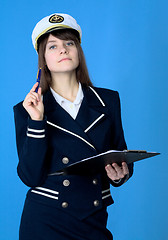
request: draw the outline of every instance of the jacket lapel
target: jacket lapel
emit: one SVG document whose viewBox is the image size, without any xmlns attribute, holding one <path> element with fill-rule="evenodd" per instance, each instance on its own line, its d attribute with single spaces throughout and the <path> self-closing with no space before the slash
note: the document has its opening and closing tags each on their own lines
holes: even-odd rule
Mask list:
<svg viewBox="0 0 168 240">
<path fill-rule="evenodd" d="M 105 114 L 106 110 L 105 108 L 99 100 L 95 95 L 90 88 L 83 88 L 84 96 L 80 109 L 77 116 L 76 121 L 82 128 L 85 133 L 87 132 L 93 127 L 97 124 L 98 124 L 101 119 L 105 118 Z"/>
<path fill-rule="evenodd" d="M 60 130 L 64 132 L 66 132 L 74 136 L 79 138 L 87 144 L 94 149 L 94 147 L 92 143 L 90 138 L 88 137 L 87 132 L 102 120 L 106 117 L 106 109 L 101 102 L 90 88 L 83 88 L 84 97 L 80 108 L 77 116 L 75 120 L 56 102 L 50 90 L 44 95 L 43 99 L 45 110 L 45 114 L 47 117 L 47 123 Z"/>
</svg>

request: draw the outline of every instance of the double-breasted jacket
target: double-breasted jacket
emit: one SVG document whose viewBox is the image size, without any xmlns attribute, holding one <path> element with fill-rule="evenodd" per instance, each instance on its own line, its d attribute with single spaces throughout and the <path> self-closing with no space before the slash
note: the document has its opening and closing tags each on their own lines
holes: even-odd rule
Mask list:
<svg viewBox="0 0 168 240">
<path fill-rule="evenodd" d="M 27 198 L 40 203 L 48 205 L 54 208 L 58 208 L 80 219 L 82 219 L 101 209 L 103 206 L 107 206 L 114 203 L 110 191 L 110 182 L 115 186 L 119 186 L 124 183 L 124 178 L 118 183 L 111 181 L 107 176 L 106 172 L 91 176 L 69 175 L 60 175 L 56 172 L 77 161 L 112 149 L 117 150 L 124 150 L 126 147 L 121 120 L 120 102 L 118 92 L 101 88 L 83 87 L 84 97 L 77 116 L 75 120 L 56 102 L 50 90 L 43 95 L 43 100 L 45 112 L 45 116 L 43 121 L 35 121 L 30 119 L 28 114 L 22 105 L 22 102 L 14 106 L 14 111 L 16 131 L 17 148 L 18 152 L 19 160 L 17 171 L 20 178 L 26 185 L 31 187 L 27 194 Z M 129 167 L 130 177 L 132 174 L 134 165 L 130 164 Z"/>
</svg>

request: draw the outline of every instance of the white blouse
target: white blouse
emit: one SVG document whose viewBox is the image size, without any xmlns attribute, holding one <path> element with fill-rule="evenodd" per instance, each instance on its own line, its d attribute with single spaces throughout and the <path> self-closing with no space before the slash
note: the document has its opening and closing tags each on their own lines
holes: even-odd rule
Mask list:
<svg viewBox="0 0 168 240">
<path fill-rule="evenodd" d="M 71 116 L 74 120 L 75 119 L 77 115 L 81 105 L 84 95 L 82 90 L 81 83 L 79 83 L 79 87 L 77 95 L 75 100 L 73 101 L 75 102 L 72 102 L 68 100 L 61 96 L 57 93 L 50 87 L 50 89 L 55 99 L 61 107 L 65 109 Z"/>
</svg>

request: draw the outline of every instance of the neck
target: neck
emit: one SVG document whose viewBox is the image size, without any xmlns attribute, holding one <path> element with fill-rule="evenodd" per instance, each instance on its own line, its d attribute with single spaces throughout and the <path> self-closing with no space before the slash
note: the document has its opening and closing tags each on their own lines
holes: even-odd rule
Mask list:
<svg viewBox="0 0 168 240">
<path fill-rule="evenodd" d="M 71 72 L 73 73 L 60 73 L 52 74 L 52 81 L 51 86 L 53 90 L 63 97 L 67 99 L 72 102 L 75 100 L 78 90 L 79 85 L 78 84 L 76 77 L 76 72 Z"/>
</svg>

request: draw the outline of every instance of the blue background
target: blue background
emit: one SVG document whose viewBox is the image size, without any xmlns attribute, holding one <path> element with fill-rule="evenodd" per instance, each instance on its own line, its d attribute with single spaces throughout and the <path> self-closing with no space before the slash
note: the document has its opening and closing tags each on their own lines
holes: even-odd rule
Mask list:
<svg viewBox="0 0 168 240">
<path fill-rule="evenodd" d="M 1 150 L 0 171 L 0 240 L 18 239 L 18 231 L 20 218 L 27 189 L 17 176 L 16 169 L 18 160 L 16 151 L 13 113 L 12 106 L 23 99 L 35 81 L 37 69 L 37 55 L 31 44 L 31 32 L 37 22 L 45 16 L 56 12 L 68 13 L 76 18 L 83 30 L 82 46 L 84 50 L 91 78 L 95 85 L 112 89 L 119 91 L 121 100 L 123 124 L 127 143 L 129 149 L 144 149 L 151 151 L 161 152 L 161 155 L 135 164 L 134 176 L 124 185 L 119 188 L 110 187 L 116 203 L 108 208 L 109 216 L 108 227 L 112 231 L 115 240 L 168 240 L 168 229 L 167 225 L 168 219 L 168 181 L 167 174 L 168 162 L 167 146 L 168 126 L 168 99 L 167 95 L 168 87 L 168 2 L 163 0 L 113 0 L 91 1 L 69 0 L 54 1 L 49 0 L 23 1 L 19 0 L 15 1 L 5 0 L 0 3 L 1 14 L 0 19 L 1 30 L 0 34 L 1 38 L 0 51 L 1 55 L 0 62 L 1 86 L 0 91 L 1 116 L 0 133 Z"/>
</svg>

